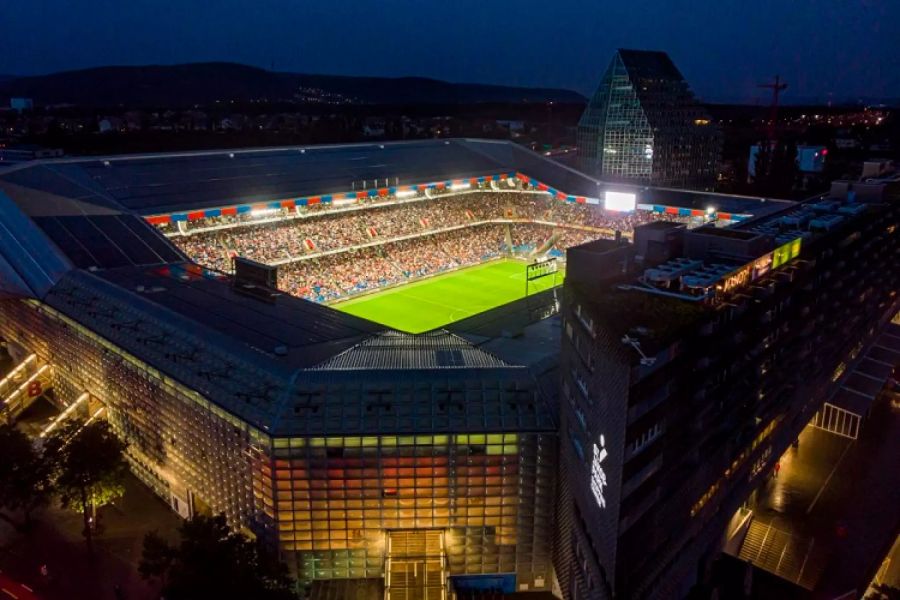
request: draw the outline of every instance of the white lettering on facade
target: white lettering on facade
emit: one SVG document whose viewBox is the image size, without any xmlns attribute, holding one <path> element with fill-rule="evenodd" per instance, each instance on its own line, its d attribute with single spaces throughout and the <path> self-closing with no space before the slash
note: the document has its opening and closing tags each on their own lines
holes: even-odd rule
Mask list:
<svg viewBox="0 0 900 600">
<path fill-rule="evenodd" d="M 593 457 L 591 469 L 591 490 L 598 505 L 602 508 L 606 508 L 606 502 L 604 492 L 607 485 L 607 479 L 602 464 L 608 454 L 605 448 L 605 439 L 602 434 L 599 439 L 599 446 L 595 443 L 593 446 Z"/>
</svg>

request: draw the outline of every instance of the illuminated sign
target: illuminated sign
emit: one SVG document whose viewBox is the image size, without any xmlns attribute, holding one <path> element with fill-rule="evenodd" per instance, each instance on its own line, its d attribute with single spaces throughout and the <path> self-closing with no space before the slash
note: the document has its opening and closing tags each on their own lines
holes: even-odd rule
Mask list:
<svg viewBox="0 0 900 600">
<path fill-rule="evenodd" d="M 798 256 L 800 252 L 802 241 L 800 237 L 775 249 L 773 253 L 773 268 L 777 268 L 789 262 Z"/>
<path fill-rule="evenodd" d="M 612 211 L 628 212 L 636 210 L 636 195 L 632 193 L 628 193 L 612 191 L 605 191 L 604 196 L 604 209 Z"/>
<path fill-rule="evenodd" d="M 726 276 L 722 284 L 721 288 L 723 292 L 728 292 L 736 288 L 744 286 L 751 281 L 752 264 L 740 268 Z"/>
<path fill-rule="evenodd" d="M 600 508 L 606 508 L 606 503 L 604 492 L 605 489 L 608 484 L 606 475 L 603 469 L 602 464 L 608 454 L 605 448 L 605 439 L 603 435 L 600 435 L 599 442 L 599 446 L 595 443 L 593 446 L 593 456 L 591 468 L 591 490 L 597 503 Z"/>
<path fill-rule="evenodd" d="M 556 257 L 551 257 L 551 258 L 526 265 L 526 278 L 529 282 L 558 272 L 558 266 Z"/>
<path fill-rule="evenodd" d="M 777 269 L 799 256 L 802 242 L 802 238 L 797 238 L 783 245 L 753 261 L 729 273 L 718 287 L 720 292 L 728 292 L 745 285 L 763 276 L 772 270 Z"/>
<path fill-rule="evenodd" d="M 773 266 L 773 253 L 768 253 L 753 262 L 753 275 L 752 277 L 754 280 L 766 274 Z"/>
</svg>

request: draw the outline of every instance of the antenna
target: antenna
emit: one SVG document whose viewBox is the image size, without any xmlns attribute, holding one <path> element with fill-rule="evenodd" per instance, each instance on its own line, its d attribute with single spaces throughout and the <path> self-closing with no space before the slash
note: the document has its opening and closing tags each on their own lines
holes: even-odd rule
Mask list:
<svg viewBox="0 0 900 600">
<path fill-rule="evenodd" d="M 758 88 L 772 89 L 772 102 L 770 106 L 770 111 L 769 120 L 767 128 L 767 137 L 770 142 L 774 142 L 775 138 L 778 108 L 780 94 L 788 87 L 787 83 L 781 81 L 780 76 L 776 75 L 774 78 L 774 82 L 758 84 Z"/>
<path fill-rule="evenodd" d="M 640 342 L 636 339 L 629 336 L 630 335 L 626 335 L 620 340 L 624 344 L 631 345 L 641 356 L 640 362 L 642 366 L 651 366 L 655 364 L 656 358 L 654 357 L 648 357 L 642 350 L 640 346 Z"/>
</svg>

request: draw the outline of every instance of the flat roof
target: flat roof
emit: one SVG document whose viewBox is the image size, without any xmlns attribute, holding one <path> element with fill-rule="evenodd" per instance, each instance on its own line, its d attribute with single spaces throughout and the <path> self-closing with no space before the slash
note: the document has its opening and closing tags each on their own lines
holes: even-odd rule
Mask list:
<svg viewBox="0 0 900 600">
<path fill-rule="evenodd" d="M 277 200 L 313 194 L 324 194 L 391 185 L 492 174 L 506 168 L 493 158 L 475 151 L 463 140 L 425 140 L 408 142 L 332 145 L 115 156 L 91 158 L 53 159 L 40 162 L 40 176 L 26 168 L 12 176 L 39 188 L 81 196 L 92 195 L 95 200 L 109 202 L 144 215 L 187 209 L 202 209 L 234 204 Z"/>
<path fill-rule="evenodd" d="M 22 274 L 34 271 L 35 264 L 48 274 L 31 295 L 234 414 L 274 434 L 434 430 L 542 430 L 552 426 L 537 389 L 543 385 L 526 363 L 542 365 L 550 382 L 553 340 L 558 337 L 558 320 L 550 319 L 552 294 L 536 297 L 471 318 L 440 331 L 418 336 L 388 331 L 383 326 L 298 298 L 282 294 L 269 303 L 234 292 L 227 277 L 195 265 L 139 216 L 358 189 L 517 172 L 536 180 L 546 191 L 600 198 L 604 189 L 632 189 L 653 203 L 707 206 L 712 199 L 720 211 L 749 212 L 769 209 L 765 200 L 603 183 L 509 141 L 458 139 L 41 160 L 0 170 L 0 207 L 6 223 L 19 222 L 6 242 L 0 239 L 0 256 L 30 252 L 31 262 L 20 261 Z M 653 297 L 656 308 L 643 313 L 640 307 L 646 296 L 632 292 L 635 322 L 642 325 L 665 304 Z M 371 404 L 374 393 L 394 396 L 388 411 Z M 508 331 L 525 331 L 527 340 L 540 341 L 539 350 L 522 343 Z M 668 314 L 659 317 L 659 330 L 683 321 Z M 432 405 L 431 398 L 463 398 L 460 404 Z"/>
<path fill-rule="evenodd" d="M 171 311 L 240 342 L 253 350 L 268 355 L 269 359 L 293 368 L 308 368 L 328 359 L 378 332 L 386 330 L 381 325 L 286 294 L 280 294 L 270 303 L 233 291 L 230 277 L 187 263 L 146 268 L 129 268 L 98 271 L 97 276 L 138 296 L 160 310 L 161 316 Z"/>
</svg>

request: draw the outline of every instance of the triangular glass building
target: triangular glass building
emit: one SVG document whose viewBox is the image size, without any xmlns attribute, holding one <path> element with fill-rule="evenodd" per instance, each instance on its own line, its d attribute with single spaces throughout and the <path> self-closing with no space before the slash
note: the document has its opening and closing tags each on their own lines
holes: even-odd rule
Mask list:
<svg viewBox="0 0 900 600">
<path fill-rule="evenodd" d="M 639 182 L 658 186 L 709 189 L 714 188 L 721 145 L 721 135 L 677 68 L 665 52 L 620 49 L 615 54 L 597 90 L 591 99 L 578 125 L 578 144 L 579 160 L 582 170 L 603 180 Z"/>
</svg>

